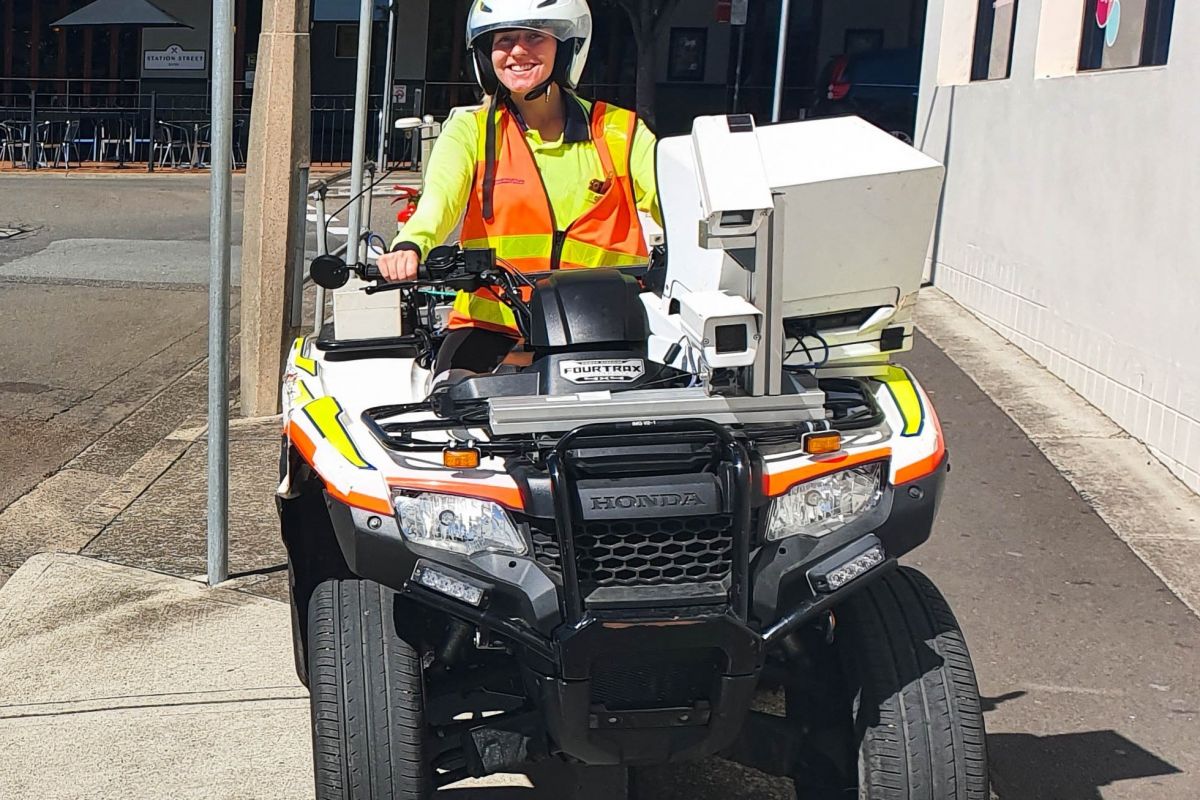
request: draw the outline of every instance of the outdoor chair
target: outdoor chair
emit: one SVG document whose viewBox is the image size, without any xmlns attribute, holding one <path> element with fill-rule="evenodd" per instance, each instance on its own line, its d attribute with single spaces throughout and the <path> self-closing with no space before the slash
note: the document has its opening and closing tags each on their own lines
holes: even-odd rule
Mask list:
<svg viewBox="0 0 1200 800">
<path fill-rule="evenodd" d="M 98 160 L 102 162 L 110 159 L 108 155 L 110 151 L 114 154 L 113 160 L 118 160 L 123 153 L 127 161 L 130 157 L 132 132 L 131 126 L 124 119 L 112 118 L 101 121 L 98 128 L 96 149 Z"/>
<path fill-rule="evenodd" d="M 236 117 L 234 121 L 233 132 L 233 164 L 234 168 L 244 167 L 247 161 L 245 151 L 247 136 L 248 119 L 245 117 Z"/>
<path fill-rule="evenodd" d="M 159 120 L 155 128 L 153 139 L 153 153 L 159 168 L 165 167 L 169 161 L 172 168 L 178 168 L 182 160 L 185 167 L 190 166 L 192 158 L 192 144 L 187 130 L 183 126 Z"/>
<path fill-rule="evenodd" d="M 211 123 L 199 123 L 196 128 L 194 147 L 194 166 L 207 167 L 211 159 Z"/>
<path fill-rule="evenodd" d="M 21 166 L 26 163 L 28 154 L 28 143 L 26 139 L 26 130 L 22 125 L 8 121 L 0 123 L 0 161 L 9 160 L 15 169 L 18 165 L 18 158 Z"/>
<path fill-rule="evenodd" d="M 69 170 L 71 163 L 71 152 L 75 150 L 75 159 L 82 167 L 82 162 L 79 155 L 77 141 L 79 126 L 79 120 L 71 120 L 64 122 L 46 122 L 38 125 L 38 165 L 56 167 L 62 164 Z M 54 158 L 52 162 L 48 156 L 52 151 Z"/>
</svg>

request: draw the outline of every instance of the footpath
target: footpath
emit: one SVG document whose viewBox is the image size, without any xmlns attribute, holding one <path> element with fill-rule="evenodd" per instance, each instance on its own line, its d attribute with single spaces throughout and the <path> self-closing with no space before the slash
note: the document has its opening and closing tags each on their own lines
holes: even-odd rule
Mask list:
<svg viewBox="0 0 1200 800">
<path fill-rule="evenodd" d="M 285 556 L 274 511 L 280 431 L 279 418 L 234 420 L 230 432 L 230 582 L 215 590 L 204 587 L 206 450 L 203 417 L 192 416 L 94 494 L 72 490 L 80 465 L 123 444 L 135 431 L 119 426 L 0 515 L 0 538 L 13 558 L 13 541 L 52 553 L 26 552 L 0 593 L 0 797 L 38 800 L 300 798 L 312 795 L 307 695 L 292 668 Z M 963 369 L 944 388 L 924 374 L 946 421 L 985 414 L 980 389 L 1011 418 L 985 423 L 1010 429 L 1014 422 L 1028 438 L 1079 493 L 1043 498 L 1078 515 L 1098 514 L 1149 570 L 1118 543 L 1096 542 L 1104 564 L 1122 559 L 1120 586 L 1102 586 L 1104 565 L 1082 559 L 1077 572 L 1053 579 L 1054 587 L 1021 584 L 1004 572 L 1004 587 L 952 573 L 981 544 L 917 559 L 946 586 L 968 632 L 987 698 L 998 800 L 1173 800 L 1200 797 L 1200 674 L 1200 622 L 1200 500 L 1174 481 L 1135 441 L 938 291 L 930 290 L 921 301 L 921 330 Z M 1038 654 L 1057 679 L 1017 679 L 1034 655 L 1020 652 L 1032 625 L 1053 637 L 1055 621 L 1028 617 L 1003 629 L 987 629 L 1020 594 L 1060 597 L 1074 579 L 1092 584 L 1087 597 L 1143 596 L 1122 614 L 1122 624 L 1148 630 L 1114 645 L 1061 640 L 1060 651 Z M 793 795 L 787 784 L 720 764 L 650 771 L 638 778 L 641 797 L 785 800 Z M 539 777 L 503 776 L 440 793 L 461 800 L 577 797 L 565 776 Z M 1060 608 L 1079 629 L 1106 625 L 1104 602 L 1085 600 Z M 1025 544 L 997 543 L 1000 553 L 1026 575 L 1037 568 Z M 203 395 L 205 364 L 180 377 L 175 390 Z M 986 460 L 988 454 L 952 451 L 952 458 Z M 999 496 L 986 502 L 1010 506 L 1027 501 Z M 956 520 L 965 513 L 947 506 L 942 516 Z M 1088 652 L 1105 652 L 1104 661 L 1089 660 Z M 942 525 L 934 538 L 952 536 Z"/>
</svg>

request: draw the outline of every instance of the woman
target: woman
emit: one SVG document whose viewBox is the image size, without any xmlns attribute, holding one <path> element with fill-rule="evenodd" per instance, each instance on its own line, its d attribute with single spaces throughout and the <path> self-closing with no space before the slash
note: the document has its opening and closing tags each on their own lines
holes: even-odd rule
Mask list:
<svg viewBox="0 0 1200 800">
<path fill-rule="evenodd" d="M 523 272 L 541 272 L 562 268 L 640 265 L 649 259 L 638 211 L 646 211 L 660 222 L 654 166 L 655 138 L 634 113 L 605 103 L 584 101 L 574 94 L 590 48 L 592 19 L 586 0 L 489 0 L 473 4 L 466 30 L 478 81 L 487 96 L 483 109 L 456 116 L 447 123 L 430 156 L 421 203 L 378 266 L 385 278 L 396 282 L 415 278 L 420 259 L 451 234 L 461 217 L 463 246 L 495 248 L 497 256 Z M 512 347 L 517 336 L 513 314 L 489 289 L 457 296 L 450 320 L 450 331 L 438 354 L 435 375 L 453 367 L 482 372 L 492 369 Z"/>
</svg>

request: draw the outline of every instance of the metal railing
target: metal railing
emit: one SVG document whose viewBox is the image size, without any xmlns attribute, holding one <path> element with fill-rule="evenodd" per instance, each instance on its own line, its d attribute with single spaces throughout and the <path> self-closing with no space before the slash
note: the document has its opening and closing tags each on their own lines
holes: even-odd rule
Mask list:
<svg viewBox="0 0 1200 800">
<path fill-rule="evenodd" d="M 40 156 L 39 131 L 48 126 L 56 134 L 75 122 L 73 138 L 64 144 L 74 157 L 72 161 L 111 162 L 122 167 L 138 162 L 151 171 L 167 164 L 183 168 L 198 168 L 208 166 L 200 156 L 211 151 L 211 143 L 202 135 L 211 129 L 211 107 L 209 95 L 161 93 L 84 93 L 82 81 L 71 81 L 68 91 L 40 91 L 24 93 L 0 93 L 0 119 L 25 158 L 14 165 L 34 169 L 49 166 Z M 350 95 L 313 95 L 310 117 L 311 161 L 314 165 L 335 165 L 349 162 L 353 147 L 354 96 Z M 248 147 L 250 112 L 250 95 L 235 97 L 233 146 L 235 166 L 244 166 Z M 411 161 L 415 155 L 412 136 L 398 135 L 392 128 L 386 155 L 389 163 Z M 378 150 L 381 95 L 370 98 L 372 118 L 377 122 L 369 127 L 370 153 Z M 396 118 L 409 115 L 412 108 L 393 108 L 387 124 L 393 126 Z"/>
<path fill-rule="evenodd" d="M 307 217 L 308 202 L 311 198 L 315 206 L 316 226 L 316 251 L 318 256 L 328 255 L 343 256 L 349 252 L 351 240 L 355 238 L 348 229 L 346 239 L 338 246 L 330 251 L 328 244 L 329 215 L 327 211 L 327 199 L 331 189 L 348 181 L 352 175 L 352 170 L 348 168 L 307 183 L 307 191 L 302 201 L 304 208 L 296 209 Z M 359 231 L 356 241 L 360 242 L 369 230 L 372 215 L 376 165 L 369 161 L 366 165 L 366 186 L 370 187 L 364 193 L 365 210 L 362 219 L 366 221 L 365 229 Z M 324 316 L 327 299 L 326 288 L 318 286 L 316 292 L 313 334 L 319 335 L 324 325 Z M 303 284 L 310 279 L 304 272 L 304 259 L 299 259 L 297 266 L 302 275 L 291 283 L 302 297 Z M 298 309 L 300 301 L 293 297 L 293 309 Z"/>
</svg>

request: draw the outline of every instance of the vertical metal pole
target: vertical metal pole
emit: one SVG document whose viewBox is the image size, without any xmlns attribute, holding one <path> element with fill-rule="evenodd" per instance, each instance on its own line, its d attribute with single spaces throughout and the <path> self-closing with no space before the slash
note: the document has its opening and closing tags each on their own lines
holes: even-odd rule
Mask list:
<svg viewBox="0 0 1200 800">
<path fill-rule="evenodd" d="M 782 391 L 782 370 L 784 340 L 781 309 L 783 264 L 782 257 L 784 240 L 783 221 L 786 213 L 783 195 L 775 195 L 773 212 L 763 223 L 757 234 L 755 263 L 757 267 L 751 278 L 751 299 L 764 318 L 751 378 L 751 395 L 756 396 L 780 395 Z"/>
<path fill-rule="evenodd" d="M 213 0 L 213 73 L 212 96 L 211 182 L 209 320 L 208 472 L 207 576 L 210 587 L 228 579 L 228 429 L 229 359 L 228 336 L 230 266 L 233 87 L 233 0 Z"/>
<path fill-rule="evenodd" d="M 369 106 L 368 101 L 370 56 L 372 33 L 374 0 L 361 0 L 359 30 L 355 110 L 353 132 L 350 196 L 351 200 L 348 210 L 348 225 L 346 259 L 351 262 L 359 257 L 362 223 L 362 197 L 366 157 L 366 134 Z"/>
<path fill-rule="evenodd" d="M 388 22 L 388 36 L 387 40 L 385 73 L 379 131 L 379 136 L 376 165 L 379 170 L 386 170 L 391 133 L 392 89 L 394 78 L 394 65 L 396 46 L 397 4 L 394 0 L 389 3 Z"/>
<path fill-rule="evenodd" d="M 26 165 L 28 169 L 33 170 L 37 169 L 38 154 L 37 121 L 37 94 L 36 89 L 30 92 L 30 124 L 28 138 L 28 146 L 26 156 Z"/>
<path fill-rule="evenodd" d="M 296 183 L 296 197 L 294 201 L 297 212 L 294 224 L 297 229 L 294 236 L 295 245 L 292 256 L 293 275 L 289 276 L 292 300 L 289 318 L 296 327 L 300 327 L 303 314 L 303 298 L 304 290 L 306 237 L 307 227 L 307 210 L 310 164 L 305 164 L 299 167 Z"/>
<path fill-rule="evenodd" d="M 373 187 L 376 179 L 376 165 L 368 162 L 364 184 L 367 188 L 363 200 L 364 205 L 363 216 L 363 225 L 366 231 L 372 231 L 373 206 L 374 191 Z M 364 239 L 362 246 L 362 262 L 366 264 L 369 242 Z"/>
<path fill-rule="evenodd" d="M 745 25 L 740 25 L 738 31 L 739 40 L 733 99 L 733 112 L 737 113 L 739 109 L 739 100 L 745 39 Z"/>
<path fill-rule="evenodd" d="M 328 255 L 327 241 L 328 229 L 326 210 L 326 200 L 327 186 L 323 183 L 317 194 L 316 203 L 317 227 L 317 241 L 316 246 L 318 255 Z M 314 317 L 314 334 L 319 336 L 324 324 L 324 316 L 326 300 L 326 291 L 324 287 L 318 286 L 316 290 L 316 303 Z"/>
<path fill-rule="evenodd" d="M 790 10 L 790 0 L 782 0 L 777 49 L 775 83 L 772 116 L 772 122 L 778 122 L 780 118 L 784 83 L 785 61 Z"/>
<path fill-rule="evenodd" d="M 147 158 L 147 172 L 154 172 L 154 143 L 156 138 L 157 92 L 152 92 L 151 95 L 149 117 L 149 141 L 147 144 L 148 153 Z"/>
</svg>

